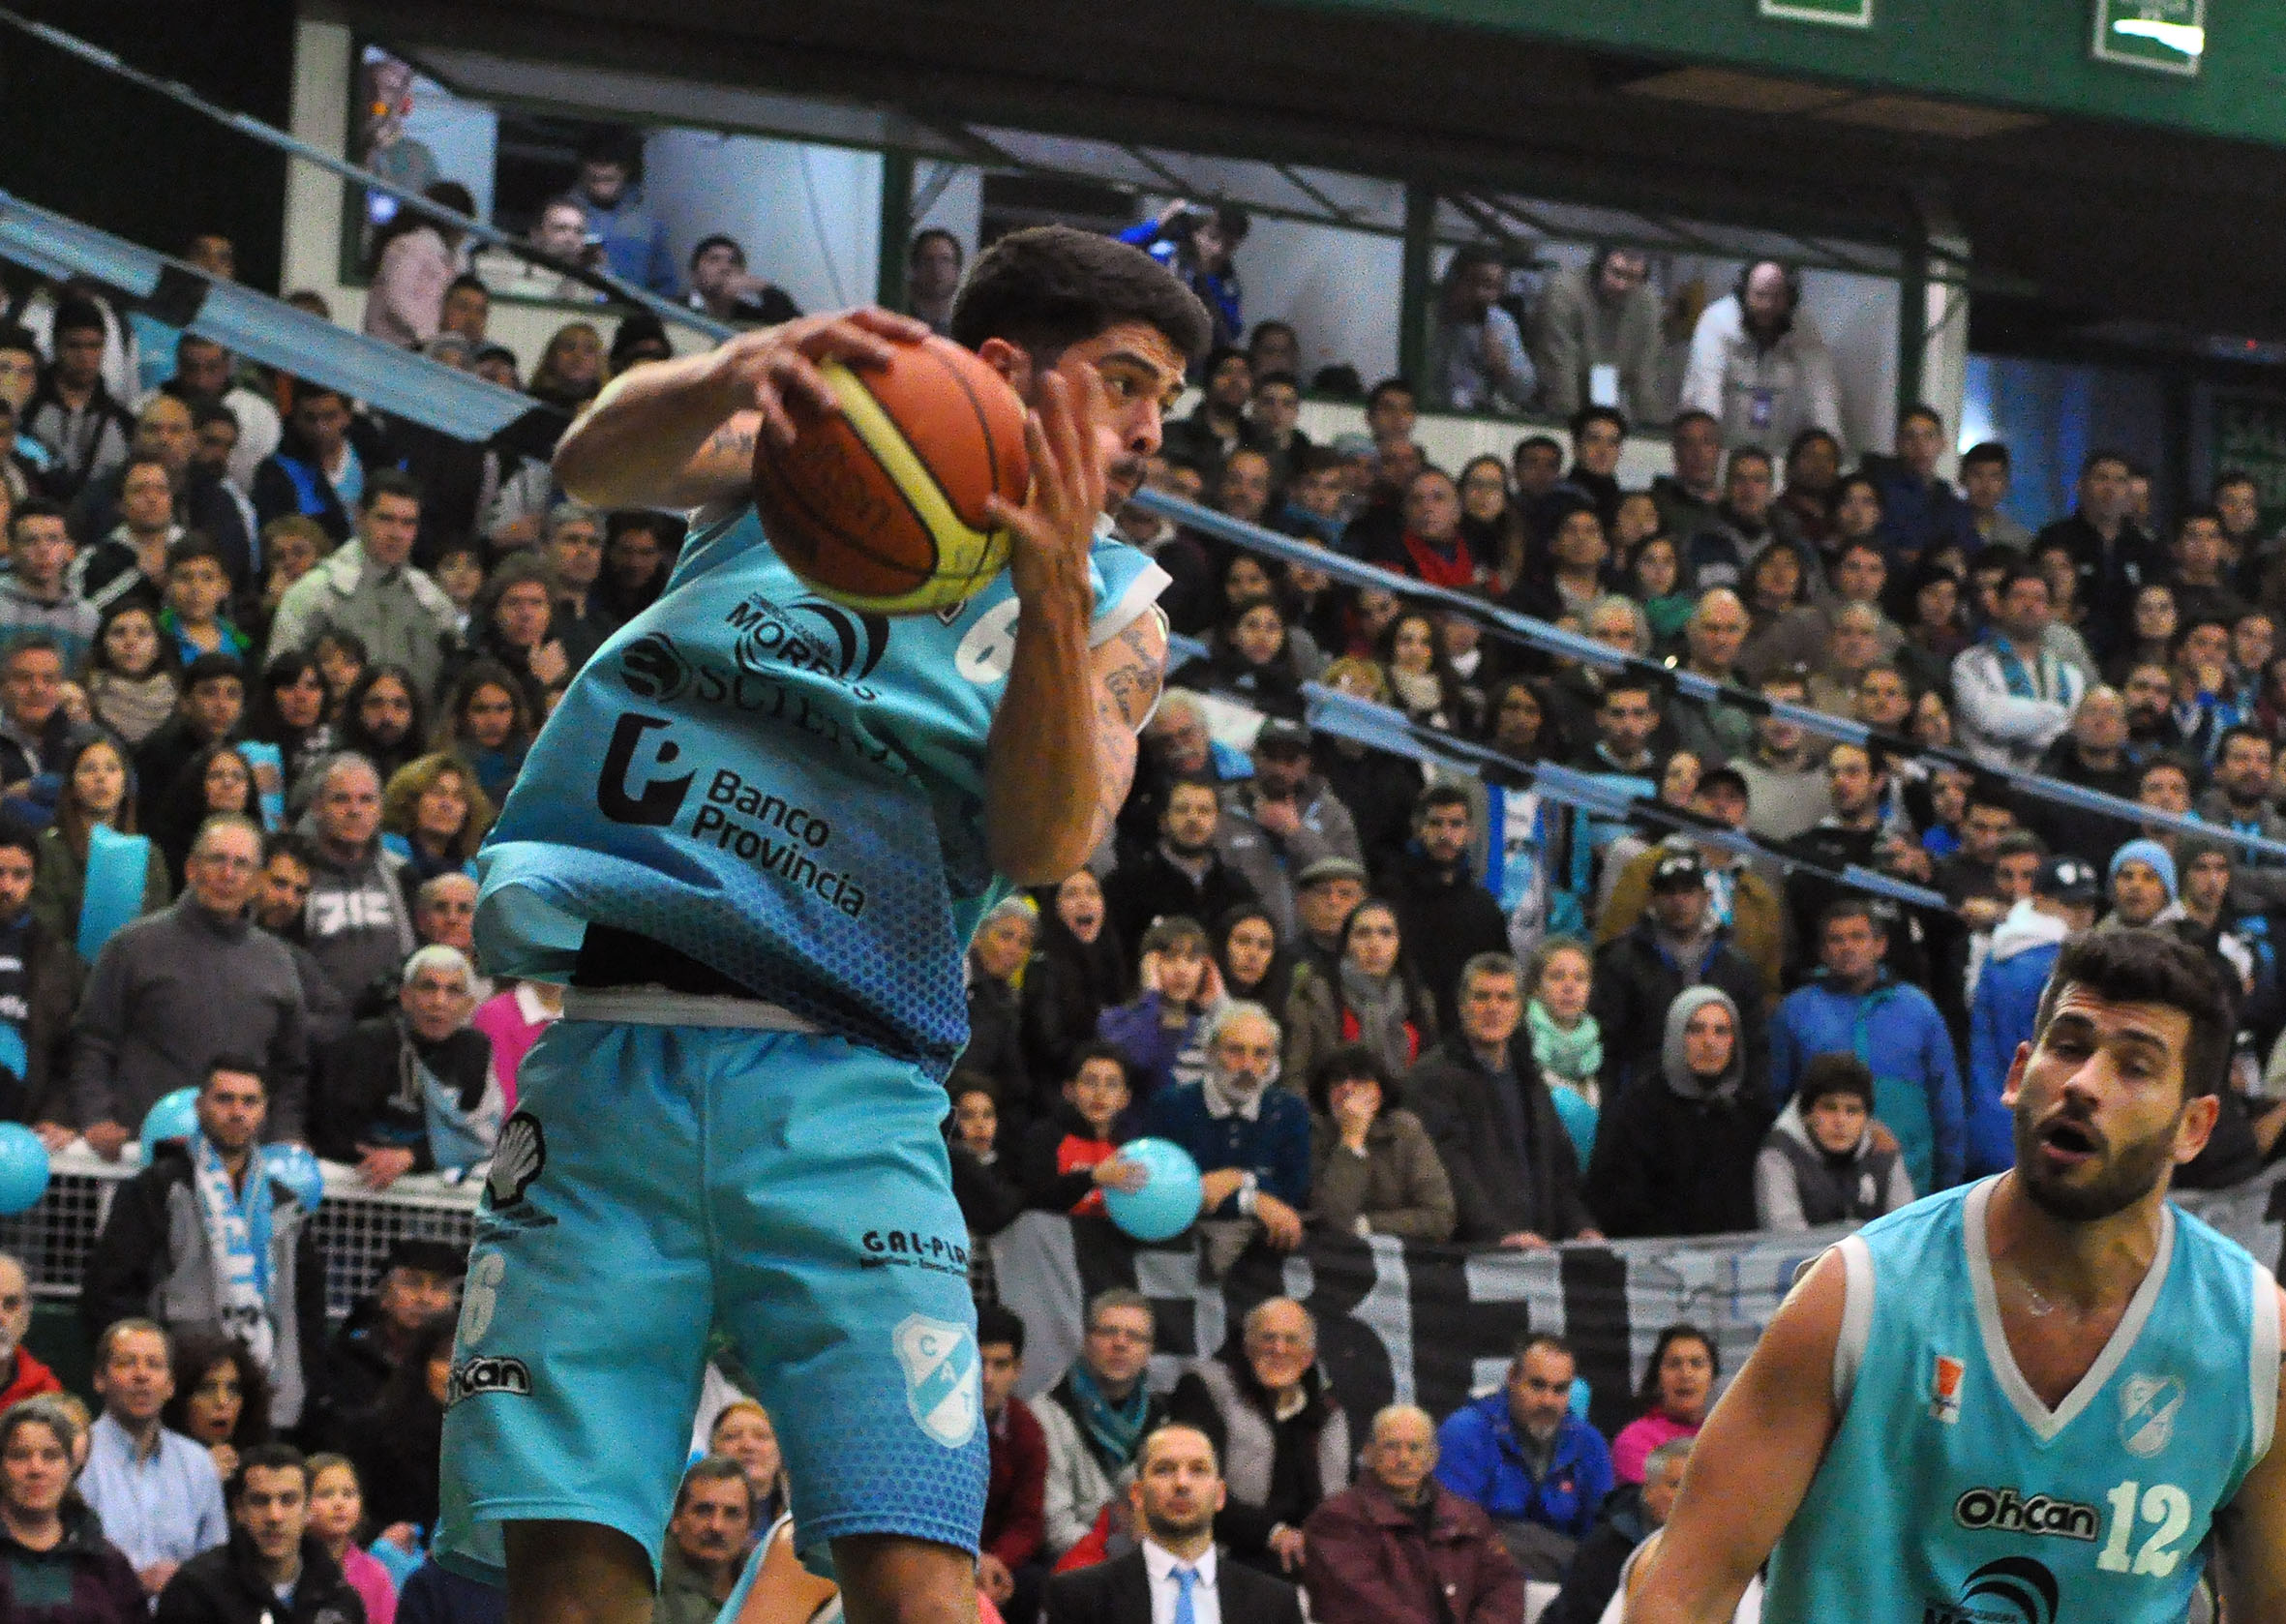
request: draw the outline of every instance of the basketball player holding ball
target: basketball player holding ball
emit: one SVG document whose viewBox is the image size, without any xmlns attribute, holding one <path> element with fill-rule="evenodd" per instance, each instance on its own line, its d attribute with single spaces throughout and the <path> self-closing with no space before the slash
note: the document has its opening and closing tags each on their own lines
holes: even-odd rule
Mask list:
<svg viewBox="0 0 2286 1624">
<path fill-rule="evenodd" d="M 1022 397 L 1032 488 L 1020 505 L 993 496 L 987 517 L 1009 534 L 1009 567 L 938 613 L 887 617 L 820 594 L 774 552 L 752 504 L 758 436 L 792 462 L 804 425 L 839 427 L 832 363 L 882 374 L 926 328 L 878 310 L 797 321 L 615 380 L 556 450 L 563 487 L 596 505 L 696 508 L 694 529 L 662 597 L 611 639 L 577 677 L 534 745 L 483 855 L 478 948 L 491 972 L 569 984 L 564 1014 L 525 1062 L 521 1109 L 504 1127 L 479 1216 L 448 1394 L 439 1555 L 462 1572 L 507 1579 L 512 1624 L 644 1624 L 713 1326 L 733 1337 L 778 1426 L 805 1560 L 831 1558 L 853 1624 L 947 1624 L 976 1618 L 974 1562 L 988 1465 L 962 1218 L 950 1192 L 942 1079 L 967 1039 L 961 959 L 972 929 L 1010 885 L 1053 884 L 1083 864 L 1124 798 L 1163 668 L 1162 572 L 1109 534 L 1103 510 L 1131 493 L 1211 324 L 1203 306 L 1147 256 L 1104 237 L 1049 226 L 1011 234 L 978 260 L 957 304 L 951 332 Z"/>
<path fill-rule="evenodd" d="M 2274 1441 L 2281 1383 L 2279 1285 L 2242 1249 L 2165 1200 L 2173 1169 L 2196 1157 L 2214 1127 L 2235 1022 L 2207 956 L 2168 932 L 2129 929 L 2078 936 L 2065 945 L 2006 1084 L 2017 1156 L 2010 1172 L 1913 1203 L 1841 1242 L 1809 1269 L 1703 1428 L 1669 1523 L 1626 1611 L 1629 1624 L 1713 1624 L 1729 1620 L 1751 1578 L 1768 1561 L 1762 1618 L 1774 1624 L 2146 1624 L 2181 1620 L 2210 1551 L 2229 1624 L 2286 1622 L 2286 1453 Z"/>
</svg>

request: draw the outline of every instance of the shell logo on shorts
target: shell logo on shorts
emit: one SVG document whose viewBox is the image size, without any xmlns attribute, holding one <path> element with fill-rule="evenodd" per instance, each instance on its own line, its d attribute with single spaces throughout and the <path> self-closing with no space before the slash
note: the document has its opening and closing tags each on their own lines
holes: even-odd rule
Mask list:
<svg viewBox="0 0 2286 1624">
<path fill-rule="evenodd" d="M 961 1449 L 974 1437 L 980 1418 L 980 1362 L 971 1332 L 964 1326 L 917 1314 L 902 1321 L 892 1334 L 893 1345 L 905 1375 L 909 1412 L 924 1432 L 947 1449 Z"/>
<path fill-rule="evenodd" d="M 495 1150 L 487 1179 L 487 1192 L 494 1209 L 516 1205 L 544 1168 L 546 1157 L 544 1132 L 537 1119 L 527 1112 L 520 1111 L 511 1115 L 501 1131 Z"/>
</svg>

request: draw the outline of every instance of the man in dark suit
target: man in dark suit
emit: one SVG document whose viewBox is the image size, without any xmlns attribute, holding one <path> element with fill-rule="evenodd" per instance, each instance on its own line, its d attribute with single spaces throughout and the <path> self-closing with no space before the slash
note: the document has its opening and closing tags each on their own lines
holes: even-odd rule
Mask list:
<svg viewBox="0 0 2286 1624">
<path fill-rule="evenodd" d="M 1226 1495 L 1214 1449 L 1205 1434 L 1189 1427 L 1168 1426 L 1152 1432 L 1143 1445 L 1129 1497 L 1140 1547 L 1102 1564 L 1058 1576 L 1048 1585 L 1044 1624 L 1303 1624 L 1298 1592 L 1292 1585 L 1221 1559 L 1213 1543 L 1213 1522 Z"/>
</svg>

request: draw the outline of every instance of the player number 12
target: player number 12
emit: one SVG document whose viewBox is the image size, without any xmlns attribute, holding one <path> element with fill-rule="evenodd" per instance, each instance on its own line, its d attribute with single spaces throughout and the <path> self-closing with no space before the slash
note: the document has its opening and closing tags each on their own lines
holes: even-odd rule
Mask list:
<svg viewBox="0 0 2286 1624">
<path fill-rule="evenodd" d="M 2158 1483 L 2145 1489 L 2133 1479 L 2119 1484 L 2106 1496 L 2112 1512 L 2109 1535 L 2095 1564 L 2101 1572 L 2166 1578 L 2174 1571 L 2181 1554 L 2176 1548 L 2189 1528 L 2192 1513 L 2190 1497 L 2180 1487 Z M 2137 1524 L 2139 1489 L 2142 1520 L 2156 1525 L 2130 1562 L 2129 1545 Z"/>
</svg>

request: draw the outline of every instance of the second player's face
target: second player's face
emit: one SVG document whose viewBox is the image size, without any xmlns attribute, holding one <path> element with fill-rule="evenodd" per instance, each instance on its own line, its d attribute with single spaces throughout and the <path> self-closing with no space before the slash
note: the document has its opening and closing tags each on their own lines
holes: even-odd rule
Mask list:
<svg viewBox="0 0 2286 1624">
<path fill-rule="evenodd" d="M 1066 348 L 1051 370 L 1062 376 L 1078 401 L 1098 400 L 1096 433 L 1106 461 L 1107 496 L 1112 506 L 1122 503 L 1140 487 L 1148 458 L 1160 448 L 1163 418 L 1184 389 L 1185 362 L 1163 332 L 1141 321 L 1123 321 Z M 1100 383 L 1100 396 L 1091 396 L 1090 380 Z"/>
<path fill-rule="evenodd" d="M 2172 1166 L 2187 1161 L 2203 1149 L 2219 1108 L 2211 1095 L 2186 1099 L 2185 1062 L 2191 1035 L 2190 1018 L 2183 1010 L 2165 1005 L 2111 1001 L 2075 984 L 2063 989 L 2042 1033 L 2019 1049 L 2000 1101 L 2011 1112 L 2017 1175 L 2033 1203 L 2057 1217 L 2081 1223 L 2106 1218 L 2144 1198 L 2159 1186 Z"/>
</svg>

